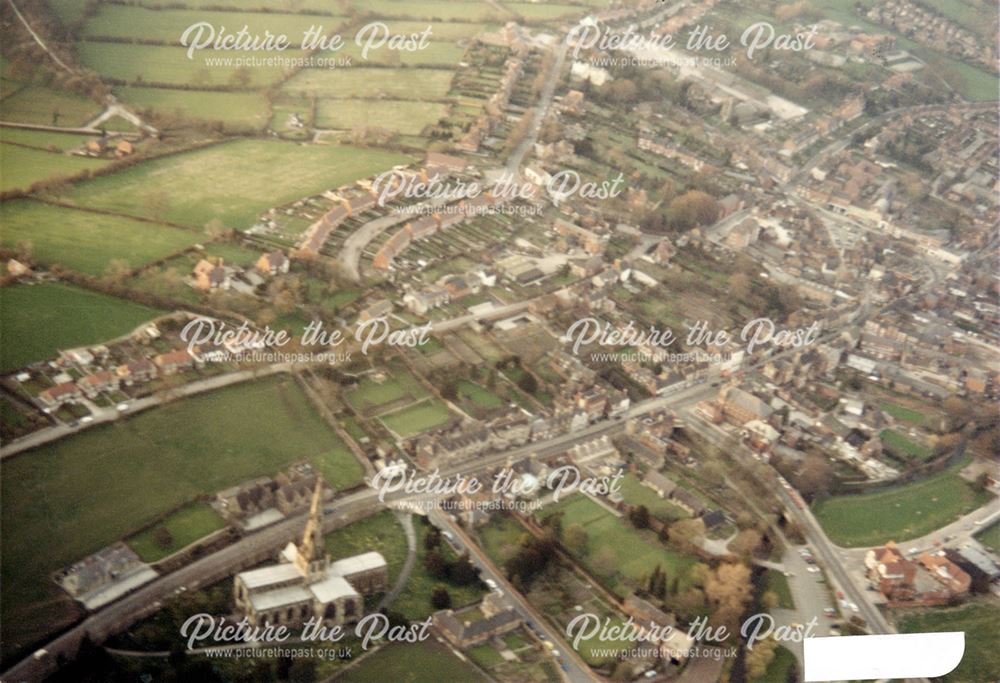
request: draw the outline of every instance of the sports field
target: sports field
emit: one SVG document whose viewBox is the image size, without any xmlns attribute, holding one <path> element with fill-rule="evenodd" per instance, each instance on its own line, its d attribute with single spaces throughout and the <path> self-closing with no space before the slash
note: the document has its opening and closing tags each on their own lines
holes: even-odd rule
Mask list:
<svg viewBox="0 0 1000 683">
<path fill-rule="evenodd" d="M 0 144 L 0 191 L 15 189 L 27 190 L 33 183 L 45 180 L 70 177 L 88 170 L 96 169 L 109 164 L 108 160 L 67 155 L 62 153 L 46 151 L 9 144 Z"/>
<path fill-rule="evenodd" d="M 81 205 L 155 219 L 163 219 L 200 229 L 213 218 L 219 218 L 226 226 L 241 229 L 249 228 L 263 210 L 370 176 L 410 160 L 399 153 L 342 146 L 301 145 L 289 142 L 245 139 L 221 144 L 140 164 L 125 171 L 79 184 L 71 195 Z"/>
<path fill-rule="evenodd" d="M 956 473 L 963 463 L 958 463 L 947 470 L 924 480 L 891 488 L 874 493 L 838 496 L 817 502 L 813 507 L 814 514 L 832 541 L 838 545 L 852 547 L 879 545 L 891 540 L 899 542 L 925 535 L 986 503 L 992 495 L 987 492 L 977 492 Z"/>
<path fill-rule="evenodd" d="M 30 243 L 33 258 L 46 265 L 58 264 L 66 268 L 94 276 L 102 276 L 112 260 L 120 259 L 134 268 L 182 250 L 204 240 L 203 233 L 116 216 L 103 215 L 81 210 L 54 206 L 31 200 L 17 200 L 0 204 L 0 220 L 3 224 L 0 242 L 5 248 L 15 248 L 21 243 Z"/>
<path fill-rule="evenodd" d="M 0 371 L 8 371 L 22 367 L 29 363 L 55 357 L 59 350 L 97 343 L 125 334 L 163 312 L 121 299 L 60 283 L 46 282 L 33 285 L 18 284 L 0 288 Z"/>
<path fill-rule="evenodd" d="M 683 590 L 690 585 L 689 569 L 697 562 L 694 558 L 680 554 L 663 546 L 650 532 L 641 533 L 629 524 L 625 519 L 617 517 L 609 511 L 583 495 L 575 494 L 554 505 L 543 508 L 538 516 L 543 518 L 558 511 L 563 512 L 562 529 L 574 524 L 581 524 L 588 534 L 587 546 L 578 558 L 596 575 L 604 579 L 614 592 L 623 597 L 648 577 L 659 564 L 668 576 L 668 585 L 677 577 L 679 589 Z M 609 549 L 616 559 L 611 570 L 595 565 L 595 558 Z"/>
<path fill-rule="evenodd" d="M 314 96 L 321 98 L 373 98 L 380 97 L 404 100 L 441 100 L 447 96 L 453 75 L 452 70 L 436 69 L 406 69 L 354 67 L 349 69 L 304 69 L 287 81 L 282 87 L 283 92 L 303 97 Z"/>
<path fill-rule="evenodd" d="M 363 468 L 316 413 L 292 379 L 274 378 L 199 395 L 138 414 L 123 422 L 101 426 L 1 463 L 0 490 L 3 496 L 0 570 L 5 588 L 2 612 L 4 624 L 23 624 L 28 631 L 58 617 L 31 607 L 57 593 L 48 579 L 49 573 L 121 538 L 158 515 L 200 495 L 209 494 L 254 477 L 273 474 L 294 461 L 306 459 L 318 464 L 334 489 L 361 482 Z M 5 632 L 16 644 L 18 633 L 5 627 Z"/>
</svg>

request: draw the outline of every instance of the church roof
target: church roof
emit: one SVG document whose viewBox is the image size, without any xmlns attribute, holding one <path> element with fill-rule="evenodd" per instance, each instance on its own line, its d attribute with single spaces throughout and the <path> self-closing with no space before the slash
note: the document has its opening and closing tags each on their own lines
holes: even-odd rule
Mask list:
<svg viewBox="0 0 1000 683">
<path fill-rule="evenodd" d="M 242 581 L 248 590 L 252 591 L 296 579 L 302 576 L 294 564 L 284 563 L 239 573 L 236 577 Z"/>
<path fill-rule="evenodd" d="M 357 573 L 386 567 L 386 562 L 383 556 L 379 553 L 375 551 L 370 551 L 362 554 L 342 559 L 335 562 L 331 565 L 331 573 L 343 576 L 348 576 Z"/>
<path fill-rule="evenodd" d="M 355 597 L 359 595 L 347 581 L 340 576 L 332 575 L 321 581 L 312 584 L 308 587 L 317 600 L 322 603 L 330 603 L 337 599 L 345 597 Z"/>
<path fill-rule="evenodd" d="M 250 601 L 255 611 L 259 613 L 273 609 L 285 607 L 312 601 L 313 594 L 303 586 L 298 585 L 250 594 Z"/>
</svg>

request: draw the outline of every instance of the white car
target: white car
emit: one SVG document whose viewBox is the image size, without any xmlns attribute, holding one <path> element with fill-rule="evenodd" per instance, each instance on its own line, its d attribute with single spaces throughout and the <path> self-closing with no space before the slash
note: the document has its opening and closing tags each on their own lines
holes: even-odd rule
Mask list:
<svg viewBox="0 0 1000 683">
<path fill-rule="evenodd" d="M 810 565 L 812 566 L 807 567 L 807 571 L 811 573 L 817 573 L 821 571 L 820 568 L 814 565 Z"/>
<path fill-rule="evenodd" d="M 852 602 L 848 604 L 850 608 L 853 612 L 859 612 L 859 608 L 857 604 Z"/>
<path fill-rule="evenodd" d="M 484 582 L 491 590 L 496 591 L 498 588 L 498 584 L 493 579 L 487 578 Z"/>
</svg>

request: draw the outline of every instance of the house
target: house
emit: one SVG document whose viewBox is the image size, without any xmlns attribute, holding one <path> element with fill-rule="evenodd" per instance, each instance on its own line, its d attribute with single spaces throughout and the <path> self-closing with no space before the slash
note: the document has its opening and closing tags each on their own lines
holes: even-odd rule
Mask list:
<svg viewBox="0 0 1000 683">
<path fill-rule="evenodd" d="M 156 377 L 157 373 L 157 368 L 155 364 L 146 359 L 141 359 L 124 364 L 119 365 L 115 371 L 119 379 L 129 385 L 135 382 L 146 382 Z"/>
<path fill-rule="evenodd" d="M 196 265 L 192 273 L 195 287 L 202 290 L 220 289 L 227 290 L 230 286 L 230 279 L 221 259 L 216 264 L 207 259 L 201 259 Z"/>
<path fill-rule="evenodd" d="M 719 399 L 722 415 L 725 419 L 737 426 L 741 426 L 752 420 L 758 420 L 767 421 L 773 411 L 765 402 L 752 394 L 737 387 L 727 386 L 720 391 Z"/>
<path fill-rule="evenodd" d="M 132 155 L 134 152 L 134 146 L 129 140 L 120 140 L 115 147 L 115 155 L 117 158 L 121 158 Z"/>
<path fill-rule="evenodd" d="M 869 578 L 875 587 L 888 599 L 896 601 L 911 599 L 914 594 L 917 565 L 905 558 L 892 541 L 884 546 L 872 549 L 866 553 L 865 562 Z"/>
<path fill-rule="evenodd" d="M 67 401 L 77 399 L 81 397 L 81 391 L 74 382 L 66 382 L 54 386 L 42 391 L 38 395 L 38 400 L 47 408 L 54 408 Z"/>
<path fill-rule="evenodd" d="M 382 299 L 374 302 L 360 312 L 358 316 L 358 322 L 363 323 L 372 320 L 385 317 L 392 312 L 393 308 L 392 302 L 386 299 Z"/>
<path fill-rule="evenodd" d="M 490 639 L 517 629 L 522 621 L 517 611 L 510 607 L 503 606 L 498 593 L 492 592 L 482 600 L 479 606 L 472 606 L 456 611 L 448 609 L 435 613 L 432 618 L 433 628 L 446 640 L 459 649 L 469 648 L 483 643 Z"/>
<path fill-rule="evenodd" d="M 953 562 L 942 552 L 932 554 L 926 553 L 919 556 L 918 561 L 931 575 L 935 579 L 943 585 L 952 596 L 964 595 L 969 591 L 971 584 L 971 576 Z"/>
<path fill-rule="evenodd" d="M 657 471 L 650 471 L 643 477 L 643 484 L 652 489 L 661 498 L 671 498 L 677 488 L 677 484 L 673 481 Z"/>
<path fill-rule="evenodd" d="M 276 250 L 272 252 L 262 254 L 255 264 L 257 270 L 263 274 L 268 275 L 274 275 L 280 273 L 287 273 L 289 268 L 289 260 L 281 250 Z"/>
<path fill-rule="evenodd" d="M 118 387 L 119 377 L 113 371 L 102 371 L 85 376 L 79 380 L 78 385 L 83 392 L 89 397 L 95 397 L 99 392 Z"/>
<path fill-rule="evenodd" d="M 190 352 L 186 349 L 179 349 L 166 353 L 157 355 L 153 361 L 159 371 L 166 375 L 174 374 L 179 371 L 191 368 L 194 364 L 194 359 Z"/>
</svg>

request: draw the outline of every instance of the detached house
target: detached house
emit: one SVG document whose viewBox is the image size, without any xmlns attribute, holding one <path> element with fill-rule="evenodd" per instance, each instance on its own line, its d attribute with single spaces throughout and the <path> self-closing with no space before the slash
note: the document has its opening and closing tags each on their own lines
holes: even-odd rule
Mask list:
<svg viewBox="0 0 1000 683">
<path fill-rule="evenodd" d="M 273 252 L 262 254 L 255 265 L 256 269 L 263 274 L 268 275 L 275 275 L 279 273 L 287 273 L 289 269 L 289 260 L 281 250 L 275 250 Z"/>
</svg>

